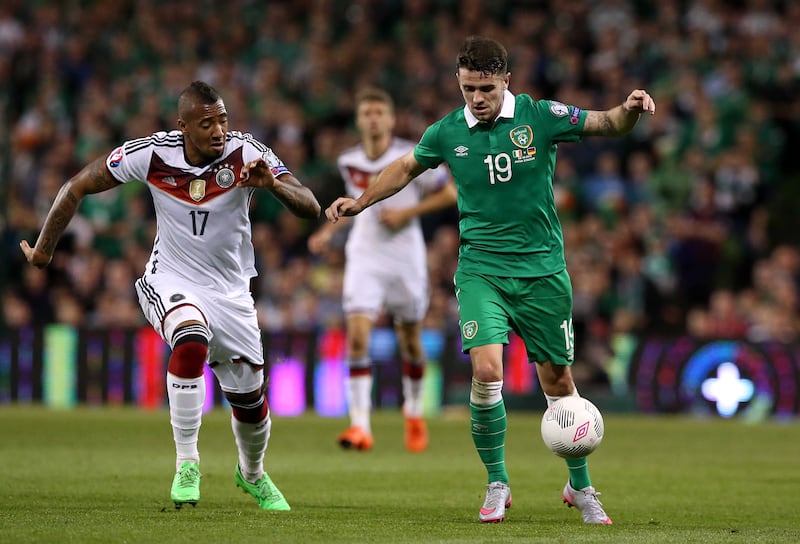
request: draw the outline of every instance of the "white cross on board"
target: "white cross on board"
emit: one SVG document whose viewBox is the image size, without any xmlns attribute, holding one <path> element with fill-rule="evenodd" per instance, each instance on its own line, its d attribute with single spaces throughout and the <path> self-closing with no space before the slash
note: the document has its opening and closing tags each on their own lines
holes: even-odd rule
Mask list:
<svg viewBox="0 0 800 544">
<path fill-rule="evenodd" d="M 753 397 L 754 386 L 751 380 L 741 378 L 739 370 L 736 365 L 730 362 L 726 362 L 719 365 L 716 378 L 708 378 L 702 382 L 702 394 L 707 400 L 715 402 L 719 414 L 724 417 L 730 417 L 735 414 L 740 403 L 749 401 Z"/>
</svg>

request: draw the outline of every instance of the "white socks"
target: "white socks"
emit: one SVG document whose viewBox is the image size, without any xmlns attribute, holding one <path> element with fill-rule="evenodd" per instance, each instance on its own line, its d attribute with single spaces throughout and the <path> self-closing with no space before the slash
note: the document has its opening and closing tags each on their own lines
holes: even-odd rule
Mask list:
<svg viewBox="0 0 800 544">
<path fill-rule="evenodd" d="M 356 426 L 368 433 L 371 433 L 370 419 L 371 403 L 371 395 L 373 379 L 371 375 L 361 375 L 347 378 L 347 397 L 350 421 L 352 426 Z"/>
<path fill-rule="evenodd" d="M 421 418 L 423 414 L 423 405 L 422 401 L 423 383 L 423 379 L 414 379 L 408 376 L 402 376 L 402 391 L 404 400 L 403 405 L 403 412 L 405 417 L 416 418 Z"/>
<path fill-rule="evenodd" d="M 238 421 L 235 417 L 231 416 L 231 424 L 239 454 L 239 466 L 243 476 L 249 482 L 257 482 L 264 474 L 263 462 L 270 435 L 271 421 L 269 413 L 265 418 L 257 424 Z"/>
<path fill-rule="evenodd" d="M 178 377 L 168 372 L 166 380 L 169 401 L 170 417 L 176 449 L 176 472 L 184 461 L 189 461 L 199 463 L 198 441 L 199 429 L 201 425 L 202 411 L 205 398 L 205 380 L 203 376 L 189 379 Z"/>
<path fill-rule="evenodd" d="M 558 400 L 563 397 L 553 396 L 552 396 L 545 394 L 544 395 L 545 397 L 547 402 L 548 408 L 551 406 Z M 568 396 L 575 396 L 579 397 L 581 395 L 579 395 L 576 387 L 575 387 L 570 395 L 565 395 Z"/>
</svg>

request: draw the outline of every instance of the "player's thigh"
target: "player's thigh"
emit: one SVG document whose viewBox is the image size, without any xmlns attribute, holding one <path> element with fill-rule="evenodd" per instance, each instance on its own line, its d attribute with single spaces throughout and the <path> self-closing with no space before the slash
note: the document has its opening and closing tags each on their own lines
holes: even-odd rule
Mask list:
<svg viewBox="0 0 800 544">
<path fill-rule="evenodd" d="M 140 306 L 145 317 L 151 325 L 167 343 L 171 345 L 174 328 L 177 324 L 170 320 L 169 316 L 174 316 L 178 310 L 186 315 L 186 319 L 200 321 L 209 326 L 209 309 L 211 305 L 202 290 L 189 285 L 183 280 L 164 274 L 146 275 L 138 279 L 135 284 Z"/>
<path fill-rule="evenodd" d="M 345 271 L 343 285 L 343 309 L 346 314 L 363 314 L 375 320 L 382 309 L 388 287 L 385 279 L 380 271 L 355 263 L 348 262 L 345 266 Z"/>
<path fill-rule="evenodd" d="M 459 310 L 459 318 L 463 353 L 468 352 L 471 348 L 490 344 L 507 344 L 510 327 L 506 280 L 501 278 L 457 271 L 455 275 L 455 289 Z"/>
<path fill-rule="evenodd" d="M 257 316 L 252 295 L 247 292 L 237 294 L 211 294 L 212 306 L 209 310 L 209 316 L 214 339 L 209 346 L 209 363 L 226 363 L 243 359 L 256 366 L 264 365 L 262 334 L 259 328 Z"/>
<path fill-rule="evenodd" d="M 556 365 L 571 365 L 574 359 L 574 341 L 572 325 L 572 289 L 567 270 L 541 278 L 523 279 L 518 302 L 514 307 L 512 317 L 516 330 L 525 343 L 530 361 L 543 362 L 548 361 Z"/>
<path fill-rule="evenodd" d="M 388 282 L 389 288 L 386 293 L 385 302 L 385 308 L 394 318 L 397 323 L 415 323 L 423 320 L 427 312 L 430 297 L 429 288 L 429 283 L 426 270 L 415 266 L 411 265 L 403 267 L 397 267 L 393 270 Z"/>
<path fill-rule="evenodd" d="M 263 365 L 256 365 L 250 364 L 242 360 L 213 363 L 210 365 L 212 370 L 215 374 L 220 385 L 220 389 L 225 393 L 242 394 L 252 393 L 261 390 L 264 385 L 265 380 L 264 375 L 265 370 Z"/>
</svg>

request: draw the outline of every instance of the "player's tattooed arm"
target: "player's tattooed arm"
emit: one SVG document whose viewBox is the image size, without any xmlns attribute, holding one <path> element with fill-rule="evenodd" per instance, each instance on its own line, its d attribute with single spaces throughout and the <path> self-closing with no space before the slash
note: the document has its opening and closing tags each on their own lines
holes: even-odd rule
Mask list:
<svg viewBox="0 0 800 544">
<path fill-rule="evenodd" d="M 34 247 L 30 247 L 25 239 L 19 244 L 28 261 L 35 266 L 41 268 L 49 264 L 58 242 L 78 208 L 84 196 L 104 191 L 118 186 L 119 182 L 112 177 L 105 164 L 105 155 L 84 167 L 78 174 L 66 182 L 60 189 L 49 211 Z"/>
<path fill-rule="evenodd" d="M 311 190 L 300 183 L 300 181 L 290 174 L 283 174 L 270 189 L 273 195 L 290 211 L 297 216 L 310 219 L 315 219 L 319 217 L 321 212 L 321 207 L 315 196 Z"/>
<path fill-rule="evenodd" d="M 321 207 L 312 191 L 303 185 L 293 175 L 285 173 L 277 179 L 273 175 L 269 166 L 264 158 L 260 157 L 244 165 L 241 171 L 240 179 L 237 183 L 237 187 L 254 187 L 267 189 L 290 211 L 296 216 L 305 218 L 314 219 L 319 218 Z"/>
<path fill-rule="evenodd" d="M 645 112 L 655 114 L 655 102 L 646 91 L 637 89 L 631 92 L 623 104 L 605 111 L 587 111 L 587 115 L 583 130 L 583 135 L 594 136 L 621 136 L 631 131 L 638 121 L 641 113 Z"/>
</svg>

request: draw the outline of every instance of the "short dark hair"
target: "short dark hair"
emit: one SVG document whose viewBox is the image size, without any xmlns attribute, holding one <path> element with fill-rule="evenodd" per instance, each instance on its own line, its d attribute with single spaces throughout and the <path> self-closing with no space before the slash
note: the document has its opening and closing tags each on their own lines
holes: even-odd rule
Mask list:
<svg viewBox="0 0 800 544">
<path fill-rule="evenodd" d="M 207 83 L 198 80 L 193 82 L 180 93 L 178 100 L 178 109 L 179 115 L 191 108 L 191 103 L 196 102 L 202 104 L 214 104 L 221 98 L 218 92 Z"/>
<path fill-rule="evenodd" d="M 394 108 L 394 102 L 390 94 L 386 91 L 380 88 L 371 86 L 360 89 L 356 94 L 355 99 L 356 106 L 360 105 L 363 102 L 378 102 L 386 104 L 393 112 Z"/>
<path fill-rule="evenodd" d="M 457 68 L 464 68 L 471 71 L 476 71 L 486 75 L 496 75 L 501 74 L 505 75 L 508 69 L 508 59 L 507 52 L 504 46 L 496 40 L 486 37 L 473 35 L 467 38 L 464 42 L 457 56 Z"/>
</svg>

